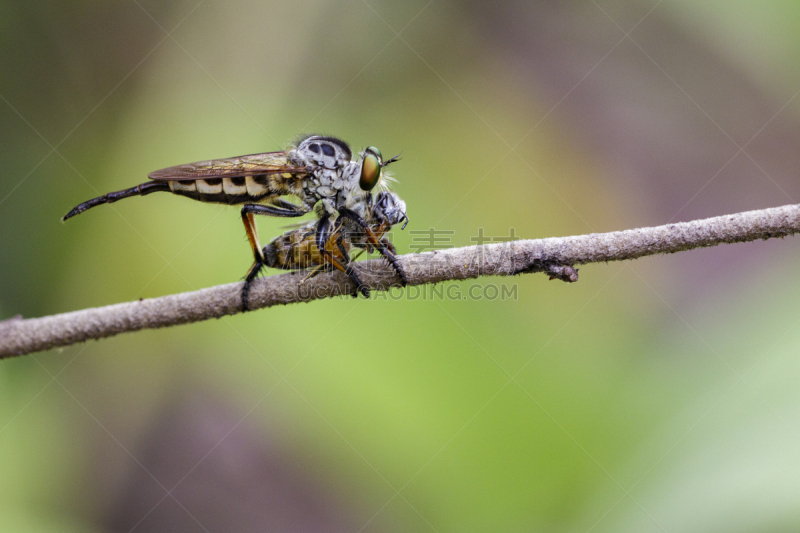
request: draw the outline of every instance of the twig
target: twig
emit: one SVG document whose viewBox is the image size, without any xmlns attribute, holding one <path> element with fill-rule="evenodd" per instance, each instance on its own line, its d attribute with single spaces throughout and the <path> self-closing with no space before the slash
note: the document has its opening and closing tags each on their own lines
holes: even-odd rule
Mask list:
<svg viewBox="0 0 800 533">
<path fill-rule="evenodd" d="M 496 275 L 505 276 L 544 271 L 552 278 L 570 282 L 577 281 L 576 264 L 626 260 L 657 254 L 678 252 L 695 248 L 787 236 L 800 232 L 800 204 L 747 212 L 682 223 L 608 233 L 509 242 L 406 255 L 399 258 L 411 286 Z M 241 283 L 233 283 L 191 292 L 30 319 L 16 317 L 0 322 L 0 359 L 149 328 L 159 328 L 201 321 L 241 313 Z M 251 309 L 302 302 L 344 294 L 352 294 L 354 287 L 344 274 L 336 272 L 318 276 L 303 284 L 304 273 L 288 273 L 259 279 L 253 287 L 250 298 Z M 399 282 L 394 271 L 381 260 L 358 262 L 359 276 L 372 289 L 387 290 Z"/>
</svg>

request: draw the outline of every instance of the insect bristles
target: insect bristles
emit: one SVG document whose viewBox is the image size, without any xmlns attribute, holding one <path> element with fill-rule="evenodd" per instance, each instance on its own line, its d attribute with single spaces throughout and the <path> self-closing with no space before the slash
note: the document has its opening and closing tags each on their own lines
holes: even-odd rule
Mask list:
<svg viewBox="0 0 800 533">
<path fill-rule="evenodd" d="M 392 176 L 389 172 L 384 170 L 381 175 L 381 179 L 378 185 L 378 190 L 380 191 L 393 192 L 393 186 L 397 183 L 397 179 Z"/>
</svg>

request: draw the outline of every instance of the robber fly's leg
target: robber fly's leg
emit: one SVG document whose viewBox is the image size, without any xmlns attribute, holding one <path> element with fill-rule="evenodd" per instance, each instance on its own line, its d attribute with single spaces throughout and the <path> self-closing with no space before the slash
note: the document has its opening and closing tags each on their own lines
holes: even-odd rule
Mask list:
<svg viewBox="0 0 800 533">
<path fill-rule="evenodd" d="M 295 211 L 300 210 L 302 215 L 310 210 L 287 201 L 281 198 L 275 198 L 271 200 L 271 205 L 278 208 L 287 210 L 291 211 Z"/>
<path fill-rule="evenodd" d="M 340 216 L 344 218 L 348 218 L 358 224 L 362 228 L 369 243 L 374 246 L 377 247 L 379 243 L 374 233 L 366 222 L 357 214 L 351 210 L 346 208 L 341 208 L 339 211 Z"/>
<path fill-rule="evenodd" d="M 349 255 L 348 250 L 345 246 L 344 241 L 344 237 L 341 233 L 336 240 L 336 245 L 341 255 L 344 259 L 347 264 L 351 262 Z"/>
<path fill-rule="evenodd" d="M 242 213 L 250 213 L 270 216 L 287 217 L 297 217 L 306 214 L 308 210 L 301 206 L 295 205 L 277 198 L 274 202 L 278 205 L 245 204 L 242 209 Z"/>
<path fill-rule="evenodd" d="M 261 214 L 274 216 L 291 217 L 301 216 L 306 212 L 301 208 L 285 201 L 280 207 L 260 205 L 261 204 L 247 204 L 243 206 L 241 213 L 242 220 L 245 227 L 246 233 L 254 255 L 254 263 L 249 270 L 245 278 L 244 285 L 242 291 L 242 304 L 244 312 L 248 310 L 248 297 L 251 284 L 257 277 L 265 263 L 265 258 L 258 237 L 257 229 L 254 217 L 255 214 Z M 293 206 L 290 210 L 289 206 Z"/>
<path fill-rule="evenodd" d="M 357 289 L 357 293 L 352 296 L 357 297 L 358 292 L 368 299 L 370 294 L 369 288 L 365 285 L 361 281 L 351 263 L 343 264 L 337 259 L 328 253 L 328 259 L 334 267 L 346 273 L 356 285 Z"/>
<path fill-rule="evenodd" d="M 243 208 L 241 215 L 248 239 L 254 254 L 255 263 L 263 263 L 264 257 L 258 237 L 257 228 L 255 222 L 253 212 L 246 212 Z"/>
<path fill-rule="evenodd" d="M 388 249 L 391 253 L 396 255 L 396 251 L 393 245 L 387 238 L 384 237 L 380 239 L 380 243 Z"/>
<path fill-rule="evenodd" d="M 387 246 L 380 241 L 378 239 L 367 223 L 359 215 L 348 209 L 344 208 L 339 210 L 340 216 L 348 218 L 352 220 L 361 226 L 369 243 L 381 253 L 389 262 L 401 280 L 402 284 L 407 286 L 408 282 L 404 272 L 397 261 L 396 256 L 391 245 Z M 388 244 L 388 240 L 384 239 Z"/>
<path fill-rule="evenodd" d="M 263 262 L 256 261 L 250 268 L 246 275 L 241 295 L 243 312 L 249 311 L 249 306 L 248 301 L 249 293 L 252 282 L 256 279 L 264 265 Z"/>
<path fill-rule="evenodd" d="M 254 262 L 246 274 L 241 296 L 242 300 L 242 307 L 244 311 L 248 311 L 248 298 L 250 287 L 252 282 L 258 275 L 264 263 L 264 256 L 259 241 L 253 214 L 242 210 L 241 216 L 252 251 L 254 255 Z"/>
<path fill-rule="evenodd" d="M 408 281 L 403 270 L 397 261 L 397 257 L 394 251 L 393 245 L 386 239 L 382 238 L 376 248 L 389 262 L 400 278 L 403 286 L 408 285 Z"/>
<path fill-rule="evenodd" d="M 383 237 L 379 242 L 378 250 L 392 265 L 401 279 L 403 285 L 407 285 L 408 283 L 405 273 L 396 261 L 396 251 L 392 243 L 387 238 Z"/>
<path fill-rule="evenodd" d="M 326 262 L 332 265 L 336 268 L 346 273 L 355 284 L 357 289 L 356 297 L 359 292 L 366 297 L 369 298 L 369 290 L 360 280 L 352 266 L 346 253 L 343 256 L 344 263 L 338 259 L 327 249 L 327 245 L 332 236 L 332 225 L 328 216 L 323 216 L 319 221 L 315 238 L 315 241 L 320 254 Z"/>
<path fill-rule="evenodd" d="M 247 204 L 242 207 L 241 215 L 245 228 L 255 259 L 257 263 L 264 261 L 264 256 L 258 238 L 257 230 L 254 218 L 254 214 L 260 214 L 285 217 L 292 217 L 301 216 L 306 213 L 302 208 L 284 201 L 281 207 L 271 206 L 256 204 Z M 293 206 L 292 210 L 285 206 Z"/>
</svg>

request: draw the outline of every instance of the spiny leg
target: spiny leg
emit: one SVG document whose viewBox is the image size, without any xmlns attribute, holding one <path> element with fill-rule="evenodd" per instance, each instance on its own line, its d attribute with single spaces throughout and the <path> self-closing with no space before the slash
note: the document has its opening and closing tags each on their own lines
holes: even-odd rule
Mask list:
<svg viewBox="0 0 800 533">
<path fill-rule="evenodd" d="M 288 202 L 279 199 L 273 201 L 278 205 L 245 204 L 242 209 L 242 213 L 250 213 L 270 216 L 285 217 L 297 217 L 308 213 L 308 210 L 301 206 L 297 206 Z"/>
<path fill-rule="evenodd" d="M 367 286 L 362 283 L 354 270 L 347 254 L 343 254 L 343 257 L 346 262 L 344 264 L 335 257 L 326 247 L 329 240 L 333 238 L 332 231 L 332 225 L 328 217 L 322 217 L 317 226 L 317 230 L 315 238 L 316 244 L 324 260 L 331 265 L 347 274 L 357 287 L 357 293 L 353 296 L 357 296 L 358 292 L 368 298 L 369 296 L 369 290 Z"/>
<path fill-rule="evenodd" d="M 337 249 L 342 259 L 342 263 L 345 268 L 345 272 L 355 281 L 360 291 L 367 297 L 369 296 L 368 290 L 365 286 L 361 286 L 361 282 L 355 273 L 354 267 L 352 265 L 352 261 L 349 255 L 348 249 L 345 245 L 344 234 L 339 233 L 335 243 Z"/>
<path fill-rule="evenodd" d="M 336 241 L 340 254 L 341 252 L 342 257 L 346 258 L 346 262 L 350 262 L 347 252 L 343 244 L 343 236 L 341 233 L 342 223 L 340 218 L 336 222 L 328 240 L 332 240 L 335 235 L 339 235 Z M 331 271 L 332 264 L 326 263 L 315 266 L 300 283 L 302 284 L 314 277 L 323 271 Z M 327 258 L 321 250 L 320 255 L 324 260 Z"/>
<path fill-rule="evenodd" d="M 396 252 L 392 243 L 385 238 L 381 238 L 380 243 L 386 247 L 391 253 L 396 255 Z M 357 260 L 361 256 L 367 251 L 365 249 L 361 249 L 350 259 L 353 261 Z"/>
<path fill-rule="evenodd" d="M 375 234 L 367 223 L 357 214 L 349 209 L 343 208 L 339 210 L 340 216 L 350 219 L 358 224 L 364 232 L 368 242 L 374 247 L 379 247 L 379 242 Z"/>
<path fill-rule="evenodd" d="M 351 263 L 347 263 L 343 264 L 328 252 L 326 252 L 326 259 L 336 268 L 347 274 L 350 279 L 354 282 L 357 288 L 357 293 L 352 295 L 356 298 L 359 291 L 364 297 L 369 298 L 369 289 L 360 279 L 356 273 Z"/>
<path fill-rule="evenodd" d="M 272 206 L 292 211 L 300 210 L 303 214 L 309 211 L 309 209 L 304 209 L 304 207 L 294 204 L 281 198 L 275 198 L 271 200 Z"/>
<path fill-rule="evenodd" d="M 383 237 L 376 248 L 387 260 L 389 262 L 400 278 L 403 286 L 408 285 L 408 281 L 403 270 L 397 261 L 397 257 L 394 252 L 394 248 L 388 240 Z"/>
<path fill-rule="evenodd" d="M 254 262 L 246 274 L 241 296 L 242 298 L 242 306 L 244 311 L 248 311 L 248 296 L 251 284 L 258 275 L 264 263 L 264 255 L 261 248 L 253 213 L 246 211 L 242 208 L 241 216 L 245 229 L 254 257 Z"/>
<path fill-rule="evenodd" d="M 393 245 L 386 237 L 381 237 L 380 241 L 383 245 L 387 247 L 387 248 L 391 253 L 396 255 L 397 254 L 395 249 Z"/>
<path fill-rule="evenodd" d="M 257 226 L 256 227 L 254 216 L 252 212 L 246 212 L 243 208 L 241 215 L 245 230 L 254 255 L 255 262 L 259 263 L 263 263 L 264 257 L 258 237 Z"/>
<path fill-rule="evenodd" d="M 256 279 L 264 265 L 262 262 L 255 261 L 246 275 L 241 295 L 243 312 L 249 311 L 249 306 L 248 301 L 249 293 L 252 282 Z"/>
<path fill-rule="evenodd" d="M 408 282 L 404 272 L 397 261 L 396 256 L 393 252 L 393 246 L 385 239 L 378 240 L 375 234 L 364 220 L 354 212 L 348 209 L 339 209 L 340 216 L 348 218 L 352 220 L 361 226 L 369 243 L 381 253 L 389 262 L 401 280 L 403 286 L 407 285 Z M 380 241 L 386 241 L 387 245 Z"/>
<path fill-rule="evenodd" d="M 254 255 L 254 263 L 250 268 L 245 278 L 242 293 L 242 302 L 243 310 L 248 311 L 248 297 L 250 288 L 252 283 L 257 277 L 265 263 L 264 255 L 259 240 L 254 215 L 259 214 L 286 217 L 295 217 L 305 214 L 302 208 L 281 200 L 281 207 L 253 204 L 247 204 L 243 206 L 241 213 L 242 220 Z"/>
</svg>

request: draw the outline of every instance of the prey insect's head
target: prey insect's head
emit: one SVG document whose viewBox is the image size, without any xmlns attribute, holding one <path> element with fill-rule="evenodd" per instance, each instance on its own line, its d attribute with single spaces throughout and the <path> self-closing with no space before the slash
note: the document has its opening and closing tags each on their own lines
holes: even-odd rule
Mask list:
<svg viewBox="0 0 800 533">
<path fill-rule="evenodd" d="M 387 191 L 380 191 L 376 196 L 373 208 L 373 212 L 376 218 L 386 221 L 389 225 L 393 226 L 402 222 L 404 223 L 401 229 L 404 229 L 408 223 L 408 218 L 406 212 L 406 204 L 396 193 Z"/>
<path fill-rule="evenodd" d="M 399 155 L 395 156 L 388 160 L 384 161 L 381 153 L 376 147 L 372 146 L 366 148 L 362 155 L 362 164 L 359 184 L 362 190 L 366 191 L 370 191 L 379 183 L 382 173 L 382 169 L 395 161 L 399 160 Z"/>
</svg>

